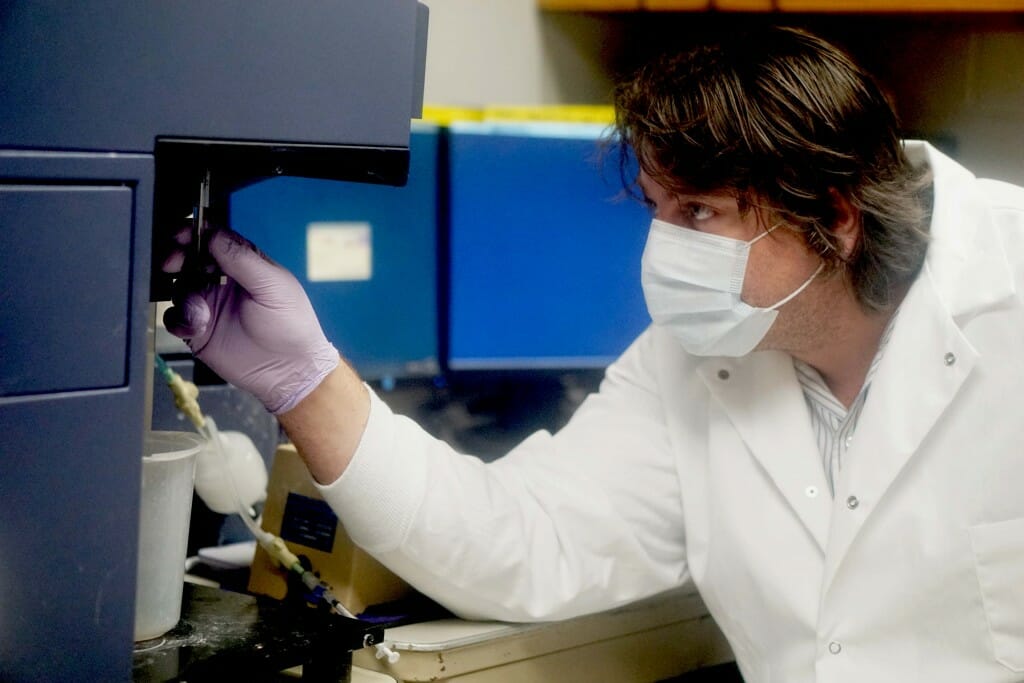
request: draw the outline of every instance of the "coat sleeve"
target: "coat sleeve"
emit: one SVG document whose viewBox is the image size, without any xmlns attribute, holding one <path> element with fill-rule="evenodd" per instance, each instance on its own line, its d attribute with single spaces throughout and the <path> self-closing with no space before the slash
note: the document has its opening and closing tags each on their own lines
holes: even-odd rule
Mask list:
<svg viewBox="0 0 1024 683">
<path fill-rule="evenodd" d="M 665 418 L 652 369 L 652 343 L 648 331 L 608 370 L 599 391 L 586 399 L 567 425 L 555 435 L 537 431 L 502 458 L 490 463 L 460 453 L 424 432 L 411 420 L 394 414 L 374 395 L 370 418 L 353 461 L 340 479 L 320 489 L 355 542 L 422 592 L 464 618 L 521 621 L 559 619 L 607 609 L 681 585 L 687 578 L 679 480 L 668 439 Z"/>
</svg>

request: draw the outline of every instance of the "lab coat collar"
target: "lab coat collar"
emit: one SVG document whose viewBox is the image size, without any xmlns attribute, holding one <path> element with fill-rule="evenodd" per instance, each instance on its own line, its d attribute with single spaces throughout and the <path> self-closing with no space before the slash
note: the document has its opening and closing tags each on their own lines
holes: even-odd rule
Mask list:
<svg viewBox="0 0 1024 683">
<path fill-rule="evenodd" d="M 826 562 L 825 586 L 831 585 L 858 534 L 872 522 L 872 515 L 908 464 L 924 450 L 927 439 L 936 437 L 937 422 L 950 410 L 979 357 L 962 328 L 978 314 L 1016 305 L 1015 285 L 999 233 L 973 175 L 926 143 L 907 143 L 908 154 L 913 161 L 927 163 L 932 170 L 935 188 L 929 247 L 924 267 L 904 300 L 873 382 L 837 484 Z"/>
<path fill-rule="evenodd" d="M 1014 279 L 1005 255 L 1004 248 L 982 196 L 977 192 L 975 175 L 927 143 L 918 141 L 907 141 L 905 148 L 908 156 L 915 165 L 927 164 L 932 173 L 934 185 L 934 202 L 926 261 L 930 275 L 930 284 L 935 288 L 939 301 L 961 325 L 977 314 L 1006 306 L 1016 298 Z"/>
<path fill-rule="evenodd" d="M 826 556 L 825 588 L 832 583 L 857 536 L 869 525 L 881 522 L 872 515 L 885 504 L 884 497 L 910 462 L 927 451 L 927 440 L 937 438 L 938 424 L 944 414 L 953 409 L 957 396 L 980 356 L 948 311 L 929 263 L 926 267 L 906 297 L 873 380 L 837 482 Z"/>
</svg>

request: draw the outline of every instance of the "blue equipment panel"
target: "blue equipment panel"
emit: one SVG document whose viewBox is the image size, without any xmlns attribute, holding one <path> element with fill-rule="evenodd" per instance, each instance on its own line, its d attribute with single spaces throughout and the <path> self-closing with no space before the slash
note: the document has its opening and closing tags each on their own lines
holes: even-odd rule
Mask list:
<svg viewBox="0 0 1024 683">
<path fill-rule="evenodd" d="M 566 369 L 603 367 L 615 359 L 650 322 L 640 286 L 640 261 L 650 216 L 646 208 L 624 194 L 616 164 L 600 164 L 602 128 L 579 124 L 465 124 L 453 124 L 450 133 L 450 256 L 449 367 L 454 370 L 518 369 Z"/>
<path fill-rule="evenodd" d="M 231 201 L 231 226 L 296 275 L 307 292 L 327 337 L 367 380 L 436 375 L 438 368 L 437 241 L 437 194 L 438 128 L 425 124 L 415 126 L 410 137 L 410 174 L 405 188 L 303 178 L 275 178 L 235 192 Z"/>
<path fill-rule="evenodd" d="M 33 226 L 34 230 L 0 230 L 0 272 L 3 276 L 0 298 L 0 396 L 119 387 L 127 383 L 128 326 L 126 322 L 129 311 L 133 189 L 123 184 L 97 185 L 59 184 L 52 182 L 37 184 L 0 184 L 0 226 Z M 69 234 L 68 225 L 75 226 L 75 234 Z"/>
</svg>

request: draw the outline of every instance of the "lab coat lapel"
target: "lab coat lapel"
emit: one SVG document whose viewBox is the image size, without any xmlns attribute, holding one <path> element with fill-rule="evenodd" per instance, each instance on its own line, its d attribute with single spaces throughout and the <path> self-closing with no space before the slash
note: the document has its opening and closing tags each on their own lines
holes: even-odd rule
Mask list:
<svg viewBox="0 0 1024 683">
<path fill-rule="evenodd" d="M 811 427 L 808 409 L 789 355 L 766 351 L 737 359 L 716 358 L 703 362 L 697 371 L 755 458 L 771 479 L 824 553 L 826 547 L 831 505 L 823 469 Z"/>
<path fill-rule="evenodd" d="M 904 303 L 872 383 L 850 448 L 845 456 L 842 470 L 836 483 L 835 504 L 826 557 L 825 586 L 829 585 L 859 532 L 866 524 L 881 523 L 875 516 L 884 514 L 884 495 L 911 458 L 916 455 L 936 422 L 950 406 L 975 364 L 978 355 L 940 301 L 926 269 Z"/>
</svg>

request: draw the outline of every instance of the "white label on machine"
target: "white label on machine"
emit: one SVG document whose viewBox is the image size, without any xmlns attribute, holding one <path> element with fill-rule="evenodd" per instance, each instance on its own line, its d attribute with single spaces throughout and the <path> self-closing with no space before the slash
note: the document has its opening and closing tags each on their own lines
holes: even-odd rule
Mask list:
<svg viewBox="0 0 1024 683">
<path fill-rule="evenodd" d="M 307 225 L 306 253 L 307 257 L 307 282 L 352 281 L 364 281 L 372 278 L 372 228 L 368 222 L 314 222 Z"/>
</svg>

